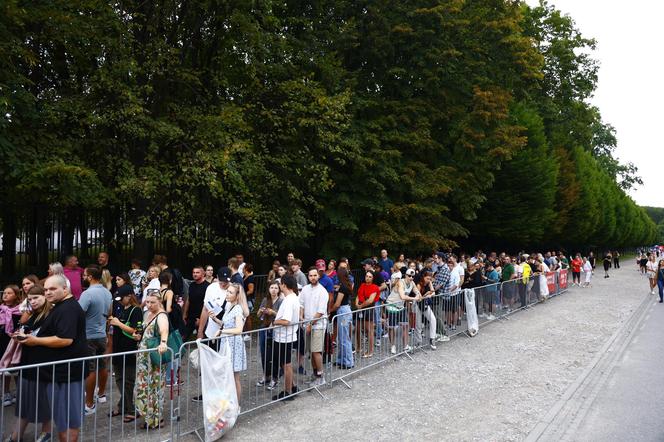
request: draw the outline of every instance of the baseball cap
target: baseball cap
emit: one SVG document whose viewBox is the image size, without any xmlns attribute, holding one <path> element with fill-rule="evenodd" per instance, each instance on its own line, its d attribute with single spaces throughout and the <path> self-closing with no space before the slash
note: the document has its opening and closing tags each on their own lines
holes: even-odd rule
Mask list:
<svg viewBox="0 0 664 442">
<path fill-rule="evenodd" d="M 317 270 L 325 270 L 326 268 L 326 263 L 324 259 L 319 259 L 315 262 L 315 266 Z"/>
<path fill-rule="evenodd" d="M 371 258 L 366 258 L 360 263 L 363 265 L 374 265 L 375 263 L 373 259 Z"/>
<path fill-rule="evenodd" d="M 410 269 L 406 270 L 405 274 L 409 276 L 414 276 L 415 274 L 416 273 L 414 269 Z"/>
<path fill-rule="evenodd" d="M 443 259 L 447 259 L 447 254 L 441 251 L 439 251 L 435 253 L 438 257 Z"/>
<path fill-rule="evenodd" d="M 219 281 L 223 281 L 227 282 L 230 281 L 230 278 L 232 274 L 230 268 L 228 267 L 222 267 L 218 269 L 217 273 L 217 277 Z"/>
</svg>

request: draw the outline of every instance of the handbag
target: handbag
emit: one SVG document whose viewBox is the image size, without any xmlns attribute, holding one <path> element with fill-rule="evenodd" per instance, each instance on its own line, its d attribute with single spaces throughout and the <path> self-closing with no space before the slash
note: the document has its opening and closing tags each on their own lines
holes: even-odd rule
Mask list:
<svg viewBox="0 0 664 442">
<path fill-rule="evenodd" d="M 127 321 L 123 323 L 123 324 L 131 327 L 129 323 L 134 310 L 139 307 L 134 306 L 129 313 Z M 128 338 L 131 339 L 133 339 L 133 335 L 118 327 L 118 328 L 122 333 L 124 335 Z M 142 323 L 140 322 L 140 320 L 138 324 Z"/>
<path fill-rule="evenodd" d="M 149 354 L 151 363 L 154 365 L 163 365 L 171 362 L 173 358 L 179 355 L 180 348 L 183 344 L 183 341 L 180 332 L 172 327 L 169 319 L 169 332 L 166 344 L 169 350 L 160 355 L 158 351 L 150 352 Z M 167 314 L 165 313 L 160 313 L 151 321 L 155 321 L 154 331 L 154 336 L 147 339 L 146 343 L 147 349 L 156 349 L 159 345 L 161 341 L 161 338 L 158 326 L 158 322 L 156 322 L 157 317 L 161 314 Z"/>
<path fill-rule="evenodd" d="M 21 361 L 22 347 L 20 343 L 15 339 L 11 339 L 0 361 L 0 369 L 4 368 L 8 368 L 19 365 Z"/>
</svg>

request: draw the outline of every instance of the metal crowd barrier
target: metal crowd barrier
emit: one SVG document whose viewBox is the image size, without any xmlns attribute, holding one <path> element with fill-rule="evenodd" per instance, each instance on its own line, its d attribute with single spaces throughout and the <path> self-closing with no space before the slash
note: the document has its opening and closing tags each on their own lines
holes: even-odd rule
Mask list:
<svg viewBox="0 0 664 442">
<path fill-rule="evenodd" d="M 174 407 L 173 389 L 165 385 L 166 372 L 170 370 L 170 364 L 160 365 L 151 377 L 155 382 L 139 385 L 140 397 L 135 397 L 132 385 L 140 379 L 146 379 L 144 370 L 136 370 L 136 358 L 146 358 L 149 365 L 149 354 L 157 349 L 147 349 L 60 361 L 0 369 L 0 400 L 15 398 L 12 404 L 0 407 L 0 432 L 4 440 L 21 430 L 21 435 L 12 440 L 36 441 L 42 432 L 51 433 L 51 440 L 57 440 L 57 433 L 68 429 L 57 427 L 55 409 L 69 408 L 64 426 L 79 427 L 78 440 L 98 439 L 113 440 L 173 440 L 177 411 Z M 108 382 L 102 387 L 97 380 L 96 390 L 105 391 L 105 401 L 100 401 L 95 391 L 95 413 L 85 414 L 85 385 L 87 376 L 93 371 L 98 379 L 104 363 L 108 371 Z M 143 419 L 139 418 L 131 422 L 124 422 L 124 416 L 137 401 L 143 402 L 151 418 L 164 420 L 158 426 L 142 428 Z M 51 381 L 62 366 L 70 381 L 55 384 Z M 66 387 L 65 402 L 56 402 L 57 396 L 56 391 Z M 78 376 L 79 363 L 89 367 Z M 119 408 L 120 416 L 111 415 Z M 172 355 L 171 349 L 166 350 Z"/>
<path fill-rule="evenodd" d="M 306 327 L 314 321 L 302 321 L 297 324 L 297 340 L 292 344 L 291 359 L 292 381 L 293 388 L 289 397 L 278 397 L 285 389 L 284 361 L 273 339 L 274 328 L 265 328 L 249 331 L 233 337 L 238 346 L 243 346 L 246 357 L 246 368 L 238 372 L 240 387 L 239 401 L 241 416 L 277 402 L 286 401 L 307 392 L 314 391 L 324 398 L 321 388 L 325 383 L 324 366 L 320 367 L 323 375 L 317 382 L 312 382 L 314 378 L 308 351 L 311 335 L 306 333 Z M 194 366 L 189 356 L 197 346 L 197 341 L 191 341 L 183 344 L 180 350 L 180 377 L 186 381 L 188 388 L 179 388 L 176 409 L 180 411 L 177 434 L 181 436 L 196 434 L 199 438 L 204 439 L 203 430 L 205 413 L 203 409 L 200 370 Z M 217 349 L 227 336 L 200 340 L 200 342 Z M 245 335 L 251 339 L 244 341 Z"/>
<path fill-rule="evenodd" d="M 420 302 L 406 302 L 403 311 L 394 311 L 395 304 L 381 304 L 358 310 L 344 309 L 327 321 L 323 339 L 321 377 L 313 376 L 309 348 L 311 336 L 306 330 L 311 321 L 298 322 L 297 340 L 291 351 L 292 380 L 294 388 L 290 397 L 279 396 L 284 389 L 283 355 L 279 353 L 273 340 L 273 327 L 249 331 L 231 338 L 237 349 L 244 349 L 246 366 L 242 365 L 237 373 L 239 379 L 241 415 L 245 415 L 275 403 L 288 400 L 306 392 L 315 392 L 324 398 L 323 384 L 330 387 L 336 382 L 346 383 L 349 377 L 398 357 L 411 357 L 412 352 L 429 352 L 454 336 L 468 332 L 467 314 L 462 291 L 455 293 L 438 294 Z M 82 398 L 80 439 L 97 438 L 121 440 L 173 440 L 185 435 L 196 434 L 203 440 L 204 417 L 200 373 L 189 358 L 198 343 L 191 341 L 183 344 L 179 352 L 178 363 L 159 367 L 157 384 L 143 386 L 149 398 L 158 398 L 163 392 L 163 425 L 159 428 L 140 428 L 144 419 L 123 423 L 123 413 L 116 417 L 111 415 L 113 410 L 130 411 L 134 405 L 126 403 L 134 398 L 131 377 L 135 377 L 134 360 L 138 355 L 156 350 L 142 350 L 49 363 L 0 369 L 0 399 L 5 400 L 9 392 L 16 391 L 16 403 L 0 409 L 0 432 L 5 438 L 18 427 L 17 411 L 29 403 L 46 404 L 47 417 L 27 415 L 29 421 L 53 421 L 53 408 L 60 405 L 48 400 L 47 390 L 51 384 L 36 381 L 36 389 L 24 382 L 30 369 L 37 369 L 38 379 L 49 379 L 60 364 L 70 366 L 80 362 L 93 365 L 99 380 L 100 360 L 105 360 L 109 369 L 109 380 L 106 386 L 106 403 L 97 403 L 96 413 L 85 416 Z M 475 306 L 480 328 L 484 325 L 541 302 L 567 290 L 567 270 L 534 276 L 525 281 L 518 279 L 474 288 Z M 41 426 L 30 423 L 22 440 L 36 440 L 41 432 Z M 225 337 L 201 340 L 215 348 Z"/>
</svg>

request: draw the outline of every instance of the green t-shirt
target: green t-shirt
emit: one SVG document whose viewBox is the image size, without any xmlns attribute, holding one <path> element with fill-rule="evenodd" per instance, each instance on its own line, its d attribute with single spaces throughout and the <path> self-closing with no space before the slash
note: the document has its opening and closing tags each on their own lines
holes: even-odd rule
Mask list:
<svg viewBox="0 0 664 442">
<path fill-rule="evenodd" d="M 505 281 L 510 280 L 515 271 L 514 265 L 510 263 L 510 264 L 505 265 L 502 270 L 502 280 Z"/>
<path fill-rule="evenodd" d="M 561 265 L 562 269 L 567 269 L 569 266 L 569 262 L 567 258 L 565 257 L 564 256 L 561 260 Z"/>
</svg>

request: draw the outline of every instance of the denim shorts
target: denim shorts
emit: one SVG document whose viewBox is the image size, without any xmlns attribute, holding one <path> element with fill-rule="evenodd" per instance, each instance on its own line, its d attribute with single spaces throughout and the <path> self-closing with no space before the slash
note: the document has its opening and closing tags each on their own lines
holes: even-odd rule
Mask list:
<svg viewBox="0 0 664 442">
<path fill-rule="evenodd" d="M 67 382 L 48 384 L 46 388 L 46 392 L 49 402 L 52 406 L 53 419 L 59 432 L 62 432 L 68 429 L 77 429 L 81 427 L 83 410 L 83 381 Z"/>
</svg>

